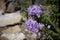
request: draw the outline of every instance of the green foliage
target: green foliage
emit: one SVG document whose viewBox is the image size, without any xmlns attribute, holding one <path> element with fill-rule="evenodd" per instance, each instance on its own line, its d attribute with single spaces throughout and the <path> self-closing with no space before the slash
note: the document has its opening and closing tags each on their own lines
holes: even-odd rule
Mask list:
<svg viewBox="0 0 60 40">
<path fill-rule="evenodd" d="M 59 8 L 58 8 L 59 6 L 57 6 L 57 4 L 59 0 L 44 0 L 46 2 L 46 6 L 50 6 L 50 8 L 48 9 L 49 10 L 49 13 L 48 12 L 46 13 L 44 11 L 42 11 L 42 14 L 40 15 L 40 18 L 39 18 L 35 16 L 35 20 L 37 20 L 37 22 L 44 23 L 45 24 L 45 28 L 44 27 L 42 31 L 44 32 L 42 34 L 46 35 L 47 34 L 47 38 L 52 40 L 59 40 L 60 39 L 60 29 L 58 25 L 59 24 L 59 21 L 58 20 L 60 19 L 56 17 L 60 16 L 60 12 L 58 12 L 58 10 Z M 27 0 L 21 1 L 21 0 L 19 0 L 19 2 L 18 2 L 26 15 L 26 16 L 28 18 L 28 13 L 27 13 L 27 9 L 29 5 L 31 4 L 29 1 L 26 1 Z M 51 25 L 51 28 L 49 29 L 47 28 L 48 25 Z M 45 14 L 47 14 L 46 16 Z M 47 7 L 48 8 L 48 7 Z"/>
<path fill-rule="evenodd" d="M 45 0 L 46 4 L 49 5 L 56 5 L 59 0 Z"/>
<path fill-rule="evenodd" d="M 56 5 L 58 0 L 45 0 L 46 3 L 46 6 L 50 6 L 50 8 L 48 10 L 49 10 L 49 13 L 47 12 L 48 15 L 45 15 L 46 13 L 43 10 L 40 18 L 35 17 L 35 20 L 37 20 L 37 22 L 44 23 L 46 25 L 45 28 L 43 28 L 43 33 L 42 34 L 46 35 L 46 37 L 48 37 L 48 39 L 50 39 L 50 40 L 60 40 L 60 29 L 58 24 L 59 24 L 58 20 L 59 20 L 59 18 L 57 18 L 57 16 L 60 16 L 60 15 L 59 15 L 60 13 L 58 12 L 58 6 Z M 49 29 L 47 28 L 48 25 L 51 25 L 51 28 Z M 46 34 L 48 34 L 46 35 Z M 47 35 L 49 35 L 47 36 Z M 48 8 L 48 7 L 47 7 Z M 46 24 L 47 24 L 47 25 Z M 47 39 L 47 38 L 46 39 Z"/>
<path fill-rule="evenodd" d="M 48 16 L 44 16 L 42 20 L 46 21 L 44 22 L 48 24 L 46 25 L 50 24 L 51 26 L 51 28 L 49 29 L 45 28 L 44 31 L 45 29 L 45 33 L 47 33 L 49 38 L 52 40 L 60 40 L 60 29 L 58 25 L 59 21 L 58 23 L 59 18 L 57 18 L 58 15 L 56 14 L 59 14 L 58 10 L 58 6 L 56 4 L 58 3 L 56 2 L 60 0 L 45 0 L 46 4 L 46 5 L 50 5 L 52 7 L 48 10 L 51 10 L 49 12 L 51 13 L 49 15 L 51 16 L 46 17 Z M 44 15 L 44 14 L 43 13 L 43 15 Z"/>
<path fill-rule="evenodd" d="M 25 15 L 28 19 L 27 7 L 28 8 L 31 3 L 30 0 L 18 0 L 18 4 L 20 5 L 22 11 Z"/>
</svg>

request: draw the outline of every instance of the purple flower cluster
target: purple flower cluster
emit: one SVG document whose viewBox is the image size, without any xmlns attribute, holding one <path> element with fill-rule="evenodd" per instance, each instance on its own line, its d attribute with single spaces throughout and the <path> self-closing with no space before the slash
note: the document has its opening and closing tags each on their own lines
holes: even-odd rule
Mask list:
<svg viewBox="0 0 60 40">
<path fill-rule="evenodd" d="M 35 33 L 38 33 L 38 28 L 42 29 L 44 26 L 45 25 L 41 23 L 37 23 L 37 21 L 32 19 L 33 18 L 29 19 L 28 19 L 25 24 L 26 24 L 28 30 L 29 30 Z"/>
<path fill-rule="evenodd" d="M 32 19 L 28 19 L 25 24 L 26 24 L 28 30 L 33 31 L 31 32 L 37 33 L 38 31 L 38 25 L 37 21 L 36 21 L 31 18 Z"/>
<path fill-rule="evenodd" d="M 34 19 L 32 16 L 36 15 L 39 19 L 41 13 L 41 9 L 40 6 L 36 5 L 33 5 L 29 7 L 28 10 L 29 19 L 25 22 L 27 29 L 35 33 L 38 33 L 39 32 L 38 28 L 42 29 L 44 26 L 44 24 L 40 23 L 39 23 L 35 20 Z"/>
<path fill-rule="evenodd" d="M 31 15 L 35 15 L 39 18 L 42 11 L 41 10 L 40 6 L 36 5 L 33 5 L 29 7 L 27 11 L 28 11 L 28 15 L 31 16 Z"/>
</svg>

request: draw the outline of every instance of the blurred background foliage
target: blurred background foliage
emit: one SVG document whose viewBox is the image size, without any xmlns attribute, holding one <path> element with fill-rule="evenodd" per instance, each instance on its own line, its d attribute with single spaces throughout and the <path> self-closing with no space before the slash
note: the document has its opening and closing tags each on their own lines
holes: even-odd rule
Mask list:
<svg viewBox="0 0 60 40">
<path fill-rule="evenodd" d="M 21 7 L 22 12 L 24 12 L 25 13 L 27 18 L 28 18 L 27 8 L 31 5 L 35 3 L 33 2 L 38 3 L 43 6 L 41 6 L 42 8 L 42 14 L 40 16 L 42 17 L 39 18 L 35 17 L 35 20 L 37 20 L 37 22 L 44 23 L 45 24 L 45 28 L 43 28 L 42 33 L 44 35 L 46 35 L 46 38 L 44 39 L 48 40 L 46 39 L 53 40 L 60 40 L 60 25 L 59 27 L 60 23 L 60 10 L 59 12 L 60 8 L 60 4 L 59 0 L 42 0 L 44 1 L 43 4 L 45 5 L 40 4 L 39 1 L 42 2 L 40 0 L 36 0 L 38 2 L 35 2 L 35 0 L 32 1 L 33 0 L 18 0 L 18 2 Z M 51 28 L 49 29 L 46 27 L 49 25 L 51 25 Z M 46 10 L 43 9 L 46 8 Z"/>
</svg>

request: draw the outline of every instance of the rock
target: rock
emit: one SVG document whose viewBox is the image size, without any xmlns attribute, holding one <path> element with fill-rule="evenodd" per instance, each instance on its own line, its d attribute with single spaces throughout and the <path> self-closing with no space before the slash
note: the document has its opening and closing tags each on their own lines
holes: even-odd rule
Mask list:
<svg viewBox="0 0 60 40">
<path fill-rule="evenodd" d="M 0 40 L 9 40 L 5 37 L 0 37 Z"/>
<path fill-rule="evenodd" d="M 4 0 L 0 0 L 0 9 L 1 9 L 5 11 L 6 7 L 5 6 Z"/>
<path fill-rule="evenodd" d="M 7 40 L 23 40 L 25 37 L 26 36 L 22 33 L 18 33 L 14 34 L 2 34 L 1 37 L 5 37 L 9 39 Z"/>
<path fill-rule="evenodd" d="M 32 40 L 36 40 L 37 35 L 34 33 L 30 34 L 27 34 L 27 39 L 30 40 L 28 39 Z"/>
<path fill-rule="evenodd" d="M 6 12 L 13 12 L 17 11 L 21 9 L 20 5 L 18 4 L 18 0 L 0 0 L 0 9 L 3 9 L 5 13 Z"/>
<path fill-rule="evenodd" d="M 6 5 L 8 5 L 7 10 L 6 10 L 7 12 L 14 12 L 17 11 L 21 9 L 20 5 L 17 2 L 15 2 L 12 0 L 13 1 Z M 8 2 L 7 2 L 8 3 Z"/>
<path fill-rule="evenodd" d="M 20 33 L 17 39 L 18 40 L 23 40 L 25 37 L 26 36 L 22 33 Z"/>
<path fill-rule="evenodd" d="M 33 33 L 30 31 L 26 29 L 24 30 L 26 31 L 22 32 L 26 35 L 27 39 L 28 40 L 36 40 L 37 34 Z M 25 32 L 26 33 L 24 33 L 24 32 Z"/>
<path fill-rule="evenodd" d="M 0 11 L 0 17 L 4 12 L 1 8 Z"/>
<path fill-rule="evenodd" d="M 18 23 L 22 22 L 20 21 L 26 19 L 22 16 L 21 16 L 19 11 L 16 12 L 12 13 L 6 13 L 5 15 L 1 15 L 0 18 L 0 27 L 4 27 L 4 26 L 13 24 Z"/>
<path fill-rule="evenodd" d="M 14 33 L 18 33 L 22 30 L 19 28 L 19 25 L 15 25 L 17 26 L 10 27 L 5 30 L 2 31 L 3 35 L 5 32 L 7 34 Z"/>
<path fill-rule="evenodd" d="M 31 35 L 31 40 L 36 40 L 37 35 L 34 33 Z"/>
<path fill-rule="evenodd" d="M 14 12 L 14 7 L 13 3 L 10 3 L 7 8 L 7 12 Z"/>
</svg>

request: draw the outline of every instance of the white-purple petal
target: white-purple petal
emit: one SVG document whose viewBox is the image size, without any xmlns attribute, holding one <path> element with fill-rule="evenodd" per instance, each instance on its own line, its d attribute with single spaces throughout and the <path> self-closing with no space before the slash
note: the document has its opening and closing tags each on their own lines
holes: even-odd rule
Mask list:
<svg viewBox="0 0 60 40">
<path fill-rule="evenodd" d="M 29 7 L 28 10 L 28 14 L 29 16 L 34 15 L 40 14 L 39 15 L 40 15 L 42 11 L 41 10 L 40 6 L 36 5 L 33 5 Z M 38 16 L 38 17 L 39 17 L 40 16 Z"/>
<path fill-rule="evenodd" d="M 44 26 L 44 24 L 40 23 L 39 22 L 39 27 L 41 30 Z"/>
</svg>

